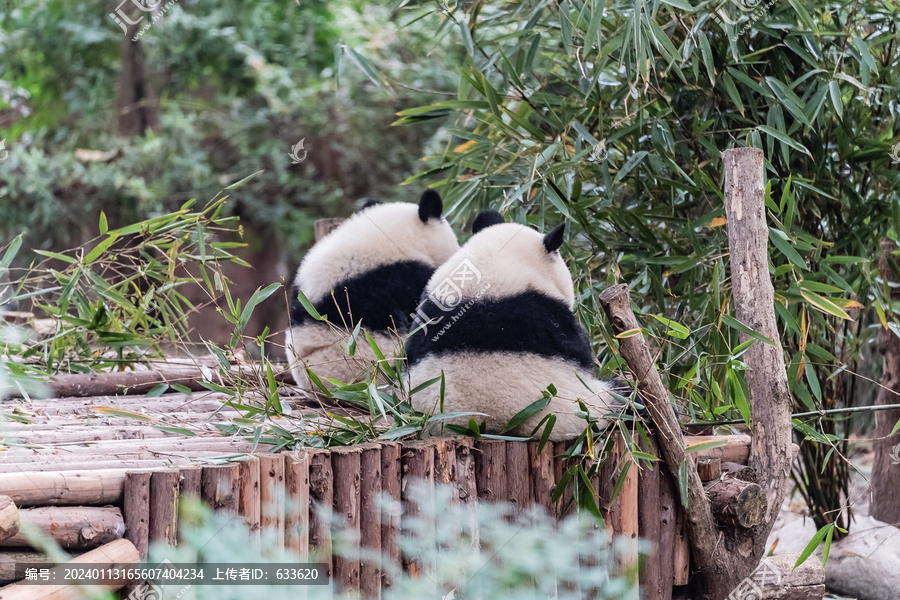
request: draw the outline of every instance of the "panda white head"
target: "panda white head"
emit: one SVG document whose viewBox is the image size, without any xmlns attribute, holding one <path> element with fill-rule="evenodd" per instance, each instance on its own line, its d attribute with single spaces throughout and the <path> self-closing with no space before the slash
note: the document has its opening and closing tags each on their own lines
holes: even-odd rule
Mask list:
<svg viewBox="0 0 900 600">
<path fill-rule="evenodd" d="M 446 280 L 452 281 L 466 261 L 477 274 L 477 281 L 468 281 L 462 288 L 463 300 L 476 296 L 485 299 L 499 299 L 517 295 L 529 291 L 537 291 L 551 298 L 564 303 L 570 310 L 574 309 L 574 285 L 568 269 L 559 252 L 564 236 L 565 224 L 561 224 L 545 236 L 525 225 L 504 222 L 502 215 L 495 211 L 487 211 L 478 215 L 473 224 L 473 236 L 454 256 L 436 271 L 429 282 L 428 291 L 432 292 Z"/>
<path fill-rule="evenodd" d="M 418 204 L 370 202 L 315 244 L 305 256 L 298 270 L 295 283 L 314 302 L 328 294 L 341 282 L 381 267 L 401 262 L 419 262 L 433 269 L 443 263 L 459 249 L 457 238 L 451 227 L 442 216 L 443 204 L 439 194 L 433 190 L 425 190 Z"/>
</svg>

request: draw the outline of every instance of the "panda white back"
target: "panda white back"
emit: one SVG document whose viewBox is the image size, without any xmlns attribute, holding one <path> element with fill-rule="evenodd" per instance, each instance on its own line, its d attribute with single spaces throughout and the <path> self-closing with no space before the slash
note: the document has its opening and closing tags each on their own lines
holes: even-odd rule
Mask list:
<svg viewBox="0 0 900 600">
<path fill-rule="evenodd" d="M 558 416 L 550 439 L 557 441 L 574 438 L 585 430 L 587 422 L 575 414 L 580 399 L 596 417 L 621 410 L 621 404 L 612 393 L 628 396 L 632 391 L 626 382 L 598 380 L 592 376 L 594 363 L 588 337 L 574 316 L 574 286 L 569 272 L 558 251 L 563 239 L 564 225 L 545 236 L 520 224 L 504 223 L 500 214 L 489 210 L 475 220 L 473 237 L 431 276 L 420 304 L 419 318 L 428 325 L 415 324 L 406 346 L 412 387 L 445 374 L 444 412 L 477 412 L 487 414 L 487 432 L 498 433 L 513 416 L 541 397 L 551 383 L 558 392 L 547 407 L 510 434 L 527 436 L 548 412 Z M 414 395 L 412 402 L 416 411 L 440 413 L 440 389 L 435 384 Z M 443 423 L 466 423 L 468 417 L 438 421 L 428 433 L 439 434 Z"/>
<path fill-rule="evenodd" d="M 349 357 L 342 347 L 348 340 L 347 330 L 352 330 L 360 321 L 386 355 L 390 356 L 408 331 L 410 314 L 414 311 L 418 299 L 434 270 L 460 248 L 455 235 L 446 220 L 441 217 L 443 207 L 439 194 L 428 189 L 417 203 L 368 204 L 315 244 L 304 258 L 297 272 L 291 295 L 290 324 L 286 337 L 286 347 L 291 370 L 296 382 L 305 389 L 313 388 L 304 370 L 308 366 L 321 378 L 331 378 L 346 382 L 356 381 L 370 369 L 375 357 L 365 340 L 361 339 L 354 357 Z M 297 290 L 302 291 L 320 314 L 327 316 L 332 327 L 310 317 L 297 297 Z"/>
</svg>

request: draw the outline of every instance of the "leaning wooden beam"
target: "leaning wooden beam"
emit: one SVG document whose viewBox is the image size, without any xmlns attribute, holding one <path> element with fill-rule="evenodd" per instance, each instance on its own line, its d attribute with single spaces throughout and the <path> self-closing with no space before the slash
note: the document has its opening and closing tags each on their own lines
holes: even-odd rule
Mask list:
<svg viewBox="0 0 900 600">
<path fill-rule="evenodd" d="M 18 533 L 20 521 L 18 508 L 12 499 L 8 496 L 0 496 L 0 542 L 12 537 Z"/>
<path fill-rule="evenodd" d="M 764 156 L 762 150 L 754 148 L 736 148 L 722 152 L 725 175 L 725 204 L 728 229 L 731 275 L 736 318 L 757 333 L 771 340 L 772 344 L 756 341 L 745 352 L 743 360 L 750 367 L 745 373 L 750 395 L 753 434 L 749 465 L 756 473 L 767 500 L 765 519 L 751 532 L 752 550 L 748 556 L 745 543 L 741 545 L 741 560 L 735 560 L 735 571 L 729 577 L 712 588 L 724 597 L 752 570 L 765 553 L 767 537 L 774 524 L 785 497 L 792 459 L 791 446 L 791 413 L 792 401 L 774 308 L 774 289 L 769 273 L 768 248 L 769 228 L 767 224 L 764 194 Z M 741 342 L 753 339 L 741 332 Z"/>
<path fill-rule="evenodd" d="M 637 335 L 624 335 L 619 340 L 619 350 L 637 383 L 640 392 L 655 429 L 664 461 L 671 473 L 678 473 L 682 464 L 687 463 L 687 503 L 685 513 L 697 567 L 706 574 L 712 575 L 725 565 L 724 550 L 719 542 L 719 534 L 696 467 L 695 457 L 685 453 L 685 442 L 676 416 L 668 400 L 668 394 L 659 376 L 644 337 L 639 333 L 640 325 L 633 314 L 628 285 L 620 284 L 605 289 L 598 298 L 617 336 L 625 332 L 638 331 Z"/>
<path fill-rule="evenodd" d="M 43 534 L 54 539 L 63 549 L 91 549 L 123 537 L 125 532 L 125 525 L 121 510 L 117 507 L 38 507 L 19 510 L 21 521 L 32 525 Z M 13 547 L 30 547 L 31 544 L 22 531 L 2 541 L 4 546 Z"/>
<path fill-rule="evenodd" d="M 97 590 L 117 590 L 131 582 L 124 577 L 111 583 L 95 586 L 83 586 L 79 584 L 51 585 L 40 585 L 13 584 L 0 589 L 0 599 L 5 600 L 83 600 L 86 596 L 85 588 Z M 114 569 L 137 563 L 141 560 L 138 551 L 129 540 L 119 539 L 106 544 L 53 569 L 58 573 L 58 580 L 63 578 L 62 569 L 76 565 L 89 565 L 93 568 Z M 125 569 L 119 569 L 124 573 Z"/>
</svg>

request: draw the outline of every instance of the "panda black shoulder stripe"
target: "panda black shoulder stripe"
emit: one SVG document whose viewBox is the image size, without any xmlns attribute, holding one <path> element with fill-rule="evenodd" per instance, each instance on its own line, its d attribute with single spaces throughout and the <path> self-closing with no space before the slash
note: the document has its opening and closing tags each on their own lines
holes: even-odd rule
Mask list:
<svg viewBox="0 0 900 600">
<path fill-rule="evenodd" d="M 418 294 L 424 289 L 434 269 L 428 265 L 415 261 L 404 261 L 382 266 L 340 283 L 334 287 L 334 295 L 311 301 L 319 314 L 326 316 L 331 323 L 341 327 L 345 322 L 352 328 L 361 320 L 369 331 L 385 331 L 396 327 L 402 332 L 408 331 L 409 315 L 415 312 Z M 295 326 L 316 322 L 305 310 L 297 297 L 296 287 L 292 292 L 290 312 L 290 325 Z"/>
<path fill-rule="evenodd" d="M 594 369 L 593 356 L 586 333 L 565 304 L 536 291 L 531 291 L 506 298 L 463 302 L 455 308 L 445 312 L 428 298 L 420 306 L 421 314 L 431 319 L 440 321 L 418 329 L 406 342 L 407 358 L 411 366 L 427 356 L 458 352 L 500 352 L 527 353 L 569 361 L 587 370 Z M 464 320 L 465 324 L 455 325 Z"/>
</svg>

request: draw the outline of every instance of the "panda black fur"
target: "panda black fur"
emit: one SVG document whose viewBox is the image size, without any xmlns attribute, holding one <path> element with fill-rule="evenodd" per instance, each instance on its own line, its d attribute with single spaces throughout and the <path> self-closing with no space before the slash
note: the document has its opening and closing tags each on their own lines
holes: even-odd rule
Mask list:
<svg viewBox="0 0 900 600">
<path fill-rule="evenodd" d="M 574 438 L 586 429 L 586 421 L 575 415 L 580 398 L 596 417 L 622 410 L 621 402 L 612 393 L 629 396 L 632 388 L 625 382 L 600 380 L 593 377 L 593 359 L 588 337 L 574 316 L 574 283 L 558 251 L 563 241 L 564 224 L 545 236 L 525 226 L 505 222 L 499 212 L 489 211 L 475 219 L 472 238 L 432 275 L 424 292 L 419 314 L 426 326 L 416 323 L 406 345 L 412 387 L 445 375 L 444 412 L 476 412 L 488 414 L 487 432 L 497 434 L 516 413 L 542 397 L 540 393 L 553 383 L 558 392 L 546 409 L 525 422 L 510 434 L 527 436 L 547 413 L 558 415 L 550 440 L 559 441 Z M 415 394 L 411 402 L 417 411 L 440 413 L 440 389 L 434 384 Z M 437 421 L 428 434 L 438 434 L 441 423 L 467 423 L 468 417 Z"/>
<path fill-rule="evenodd" d="M 435 269 L 459 249 L 456 237 L 449 225 L 441 216 L 443 207 L 440 195 L 428 189 L 417 204 L 367 202 L 363 208 L 315 244 L 304 257 L 295 278 L 290 309 L 290 325 L 286 337 L 287 354 L 294 380 L 305 389 L 313 389 L 305 370 L 307 364 L 319 378 L 331 378 L 353 383 L 366 372 L 376 358 L 364 338 L 359 343 L 354 357 L 349 357 L 341 346 L 347 342 L 347 329 L 351 330 L 360 322 L 387 356 L 408 331 L 409 319 L 426 284 Z M 319 312 L 340 329 L 336 330 L 308 315 L 297 297 L 299 288 Z"/>
</svg>

